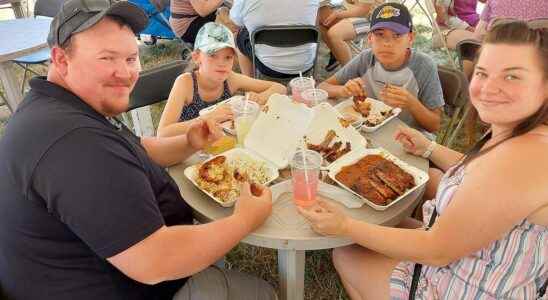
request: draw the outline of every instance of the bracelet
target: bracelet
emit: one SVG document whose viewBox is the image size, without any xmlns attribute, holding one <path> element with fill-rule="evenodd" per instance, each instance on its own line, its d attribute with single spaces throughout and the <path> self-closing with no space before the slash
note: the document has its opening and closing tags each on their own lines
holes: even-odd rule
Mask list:
<svg viewBox="0 0 548 300">
<path fill-rule="evenodd" d="M 428 147 L 425 151 L 421 156 L 426 159 L 430 158 L 430 155 L 431 157 L 433 151 L 437 144 L 435 141 L 431 141 L 431 142 Z"/>
</svg>

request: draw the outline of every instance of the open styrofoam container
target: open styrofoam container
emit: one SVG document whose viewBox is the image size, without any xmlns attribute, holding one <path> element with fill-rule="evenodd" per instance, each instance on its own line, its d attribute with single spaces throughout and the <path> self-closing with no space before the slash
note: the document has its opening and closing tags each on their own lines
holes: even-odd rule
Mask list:
<svg viewBox="0 0 548 300">
<path fill-rule="evenodd" d="M 342 115 L 332 106 L 328 103 L 325 102 L 313 107 L 314 113 L 314 117 L 306 133 L 307 142 L 314 144 L 320 144 L 324 139 L 329 130 L 334 130 L 337 136 L 334 139 L 332 143 L 340 140 L 343 144 L 343 148 L 346 142 L 350 142 L 352 149 L 363 148 L 367 147 L 367 140 L 352 126 L 348 126 L 344 127 L 341 123 Z"/>
<path fill-rule="evenodd" d="M 369 149 L 361 148 L 351 151 L 330 165 L 328 169 L 328 176 L 340 186 L 350 192 L 358 196 L 367 204 L 376 210 L 382 211 L 394 205 L 400 201 L 406 196 L 423 185 L 428 181 L 429 177 L 427 173 L 417 168 L 406 163 L 382 148 Z M 380 155 L 384 158 L 393 162 L 403 170 L 413 176 L 416 185 L 412 188 L 405 191 L 404 194 L 395 199 L 387 205 L 384 206 L 375 204 L 354 191 L 337 180 L 335 176 L 338 174 L 343 167 L 354 164 L 367 155 Z"/>
<path fill-rule="evenodd" d="M 211 112 L 215 110 L 218 106 L 225 104 L 230 104 L 233 102 L 238 101 L 245 98 L 241 95 L 236 95 L 213 105 L 207 107 L 199 111 L 199 115 L 201 116 Z"/>
<path fill-rule="evenodd" d="M 273 94 L 265 105 L 261 110 L 256 120 L 253 124 L 243 143 L 245 148 L 255 153 L 274 164 L 277 168 L 282 169 L 287 167 L 291 158 L 301 143 L 302 138 L 306 133 L 314 117 L 314 110 L 301 103 L 294 102 L 292 99 L 285 95 Z"/>
<path fill-rule="evenodd" d="M 225 156 L 228 164 L 235 159 L 245 159 L 257 162 L 259 164 L 264 164 L 266 172 L 267 181 L 262 184 L 267 185 L 279 177 L 279 173 L 277 167 L 250 151 L 246 149 L 240 148 L 234 148 L 221 154 L 215 156 L 205 161 L 204 163 L 215 158 L 219 156 Z M 236 201 L 236 199 L 224 202 L 220 199 L 212 194 L 202 189 L 198 184 L 196 180 L 198 176 L 199 169 L 202 164 L 203 163 L 198 164 L 187 167 L 184 171 L 185 176 L 199 189 L 205 193 L 215 201 L 219 204 L 224 207 L 229 207 L 233 206 Z"/>
<path fill-rule="evenodd" d="M 373 132 L 378 129 L 401 113 L 401 108 L 393 108 L 381 101 L 369 97 L 365 100 L 371 103 L 371 110 L 369 116 L 365 118 L 358 112 L 353 109 L 353 102 L 352 97 L 337 104 L 335 107 L 342 115 L 347 114 L 351 115 L 356 118 L 356 123 L 362 123 L 361 129 L 366 132 Z M 390 110 L 393 109 L 393 114 L 375 126 L 367 126 L 365 122 L 367 119 L 380 118 L 381 116 L 381 112 Z"/>
</svg>

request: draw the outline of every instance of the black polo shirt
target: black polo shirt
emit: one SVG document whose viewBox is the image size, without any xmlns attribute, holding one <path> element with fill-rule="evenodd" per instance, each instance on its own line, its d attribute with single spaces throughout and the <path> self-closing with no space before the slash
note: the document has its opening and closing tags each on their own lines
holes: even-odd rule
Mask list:
<svg viewBox="0 0 548 300">
<path fill-rule="evenodd" d="M 12 299 L 72 300 L 149 299 L 170 299 L 176 290 L 184 284 L 184 280 L 173 281 L 151 286 L 142 284 L 127 277 L 106 260 L 141 241 L 164 225 L 187 224 L 191 222 L 191 210 L 181 197 L 178 188 L 166 171 L 149 159 L 137 138 L 126 129 L 115 126 L 71 92 L 42 78 L 33 78 L 30 83 L 31 89 L 9 121 L 0 143 L 0 280 L 3 291 Z"/>
</svg>

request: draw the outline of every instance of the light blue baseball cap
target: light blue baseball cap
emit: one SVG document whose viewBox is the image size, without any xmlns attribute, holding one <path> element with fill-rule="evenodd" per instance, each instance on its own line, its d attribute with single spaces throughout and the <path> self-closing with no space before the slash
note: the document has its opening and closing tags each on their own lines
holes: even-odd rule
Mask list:
<svg viewBox="0 0 548 300">
<path fill-rule="evenodd" d="M 195 40 L 194 49 L 202 51 L 208 54 L 212 54 L 220 50 L 225 48 L 229 48 L 236 49 L 234 41 L 234 37 L 231 31 L 224 25 L 212 22 L 204 24 L 198 32 Z"/>
</svg>

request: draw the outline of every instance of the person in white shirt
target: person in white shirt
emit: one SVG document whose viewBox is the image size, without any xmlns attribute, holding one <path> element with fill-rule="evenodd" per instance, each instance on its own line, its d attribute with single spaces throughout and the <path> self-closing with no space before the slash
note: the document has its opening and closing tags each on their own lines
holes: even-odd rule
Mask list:
<svg viewBox="0 0 548 300">
<path fill-rule="evenodd" d="M 240 28 L 236 40 L 238 58 L 241 71 L 244 75 L 253 76 L 252 56 L 250 36 L 259 26 L 280 25 L 315 25 L 320 0 L 303 0 L 299 1 L 289 0 L 278 0 L 274 1 L 260 0 L 235 0 L 230 11 L 230 18 Z M 257 58 L 256 63 L 258 70 L 265 75 L 278 78 L 290 78 L 307 71 L 313 67 L 317 44 L 311 43 L 299 46 L 287 48 L 273 47 L 266 45 L 257 45 L 255 54 Z"/>
</svg>

